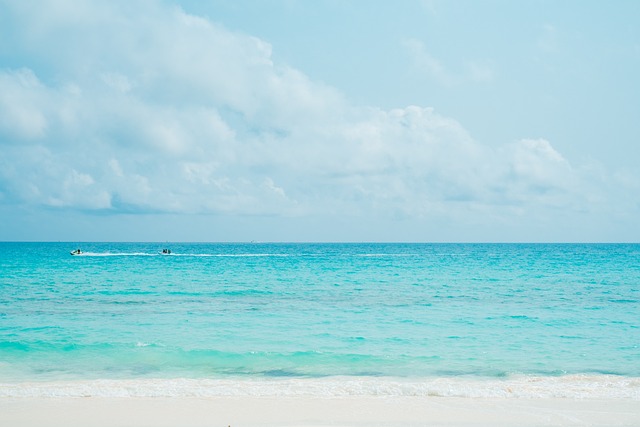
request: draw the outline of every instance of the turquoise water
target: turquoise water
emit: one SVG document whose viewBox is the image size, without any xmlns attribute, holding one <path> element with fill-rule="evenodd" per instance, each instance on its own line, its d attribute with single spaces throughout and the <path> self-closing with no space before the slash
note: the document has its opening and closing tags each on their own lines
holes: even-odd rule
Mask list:
<svg viewBox="0 0 640 427">
<path fill-rule="evenodd" d="M 549 381 L 571 378 L 632 381 L 632 395 L 638 396 L 640 371 L 640 245 L 548 244 L 294 244 L 0 243 L 0 384 L 101 380 L 128 381 L 171 380 L 249 382 L 274 379 L 286 383 L 307 380 L 307 386 L 338 379 L 379 385 L 388 380 L 414 382 L 448 379 L 454 382 L 501 381 L 526 378 Z M 79 246 L 85 254 L 72 257 L 69 252 Z M 172 250 L 172 255 L 159 254 L 164 246 Z"/>
</svg>

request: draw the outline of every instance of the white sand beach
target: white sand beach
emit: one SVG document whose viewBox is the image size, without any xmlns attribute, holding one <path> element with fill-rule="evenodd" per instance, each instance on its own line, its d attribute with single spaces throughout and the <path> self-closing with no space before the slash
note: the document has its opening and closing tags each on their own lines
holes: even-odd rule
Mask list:
<svg viewBox="0 0 640 427">
<path fill-rule="evenodd" d="M 228 397 L 202 398 L 183 397 L 141 398 L 88 397 L 58 398 L 6 398 L 0 398 L 0 425 L 16 427 L 159 427 L 180 426 L 184 427 L 303 426 L 502 426 L 538 427 L 543 426 L 640 426 L 640 402 L 633 399 L 596 400 L 592 399 L 509 399 L 430 397 Z"/>
</svg>

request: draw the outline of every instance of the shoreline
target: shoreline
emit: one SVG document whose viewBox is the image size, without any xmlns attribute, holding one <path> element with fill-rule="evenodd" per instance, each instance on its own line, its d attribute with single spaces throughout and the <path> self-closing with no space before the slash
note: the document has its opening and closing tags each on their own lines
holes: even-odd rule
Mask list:
<svg viewBox="0 0 640 427">
<path fill-rule="evenodd" d="M 385 397 L 432 397 L 474 399 L 569 399 L 636 400 L 640 405 L 640 377 L 574 374 L 561 376 L 540 376 L 520 375 L 507 378 L 493 378 L 468 376 L 460 377 L 349 377 L 341 376 L 310 378 L 133 378 L 126 379 L 39 380 L 0 382 L 0 398 L 204 398 L 247 397 L 277 398 L 302 397 L 312 398 Z"/>
<path fill-rule="evenodd" d="M 204 398 L 196 397 L 48 397 L 0 397 L 0 425 L 23 427 L 121 427 L 130 426 L 145 427 L 256 426 L 260 427 L 283 426 L 313 427 L 328 426 L 356 427 L 391 426 L 415 426 L 419 425 L 461 427 L 495 426 L 500 427 L 581 426 L 636 427 L 640 419 L 640 406 L 635 399 L 556 399 L 425 397 L 388 396 L 378 397 L 247 397 L 221 396 Z"/>
<path fill-rule="evenodd" d="M 383 378 L 259 379 L 108 379 L 73 381 L 0 383 L 0 425 L 20 427 L 209 427 L 215 426 L 296 427 L 376 427 L 387 426 L 410 427 L 416 426 L 479 427 L 565 427 L 569 426 L 616 427 L 637 427 L 640 420 L 640 377 L 628 377 L 575 375 L 562 377 L 518 377 L 506 380 L 444 378 L 416 379 Z"/>
</svg>

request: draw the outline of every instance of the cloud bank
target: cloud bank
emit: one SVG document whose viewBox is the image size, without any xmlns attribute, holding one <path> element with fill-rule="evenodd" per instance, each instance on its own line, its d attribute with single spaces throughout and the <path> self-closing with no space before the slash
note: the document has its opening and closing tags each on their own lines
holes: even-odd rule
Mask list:
<svg viewBox="0 0 640 427">
<path fill-rule="evenodd" d="M 0 69 L 0 203 L 107 213 L 146 213 L 262 215 L 290 218 L 314 215 L 417 219 L 450 217 L 454 222 L 481 216 L 495 221 L 552 216 L 557 212 L 608 214 L 610 205 L 620 202 L 610 188 L 617 188 L 622 200 L 630 189 L 638 189 L 637 178 L 594 174 L 594 167 L 572 165 L 546 139 L 526 138 L 496 148 L 474 140 L 460 123 L 430 108 L 411 106 L 390 110 L 352 105 L 337 89 L 310 80 L 304 73 L 285 64 L 274 63 L 268 42 L 229 30 L 209 19 L 190 15 L 178 7 L 152 2 L 53 2 L 8 2 L 0 6 L 8 24 L 0 46 L 12 65 Z"/>
</svg>

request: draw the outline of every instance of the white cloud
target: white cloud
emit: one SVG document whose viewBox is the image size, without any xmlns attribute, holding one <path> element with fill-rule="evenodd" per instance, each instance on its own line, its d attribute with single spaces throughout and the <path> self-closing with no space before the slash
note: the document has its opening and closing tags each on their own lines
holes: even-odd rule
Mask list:
<svg viewBox="0 0 640 427">
<path fill-rule="evenodd" d="M 352 215 L 415 218 L 448 215 L 458 218 L 478 214 L 502 217 L 507 209 L 526 213 L 524 207 L 583 210 L 589 195 L 603 194 L 588 173 L 572 165 L 544 139 L 525 139 L 497 149 L 481 145 L 471 137 L 460 123 L 437 113 L 434 109 L 412 106 L 388 111 L 350 106 L 337 90 L 314 82 L 298 70 L 272 62 L 270 44 L 251 36 L 231 32 L 209 21 L 157 3 L 138 2 L 82 3 L 70 13 L 71 3 L 43 2 L 14 4 L 15 31 L 10 36 L 39 59 L 40 67 L 0 71 L 0 194 L 4 202 L 120 212 L 218 213 L 291 216 L 314 215 Z M 442 83 L 454 82 L 444 66 L 426 52 L 420 42 L 409 40 L 406 45 L 425 68 Z M 491 78 L 489 68 L 478 65 L 475 74 L 478 79 Z M 53 45 L 63 58 L 50 54 Z"/>
<path fill-rule="evenodd" d="M 48 123 L 46 118 L 41 109 L 47 100 L 43 96 L 44 89 L 32 71 L 27 69 L 21 69 L 13 71 L 0 73 L 0 127 L 5 133 L 7 139 L 12 138 L 29 140 L 38 138 L 43 136 L 47 129 Z"/>
<path fill-rule="evenodd" d="M 562 182 L 563 175 L 569 175 L 571 171 L 569 165 L 565 159 L 553 148 L 549 142 L 543 139 L 524 139 L 509 147 L 512 153 L 513 160 L 512 167 L 514 174 L 532 181 L 543 183 L 547 182 L 551 185 L 557 182 Z"/>
<path fill-rule="evenodd" d="M 112 72 L 107 72 L 102 75 L 103 81 L 110 87 L 124 94 L 128 93 L 132 88 L 132 84 L 127 77 L 121 74 Z"/>
<path fill-rule="evenodd" d="M 429 53 L 421 41 L 414 39 L 408 39 L 403 42 L 404 49 L 406 49 L 417 68 L 426 73 L 440 83 L 446 85 L 454 84 L 455 80 L 451 73 L 447 70 L 442 62 Z"/>
<path fill-rule="evenodd" d="M 441 59 L 437 58 L 430 53 L 422 41 L 415 39 L 404 39 L 402 44 L 414 66 L 417 71 L 424 74 L 427 78 L 433 80 L 437 83 L 446 87 L 453 86 L 468 82 L 477 83 L 484 83 L 492 81 L 495 73 L 494 66 L 490 60 L 466 60 L 461 68 L 456 70 L 451 64 L 447 64 Z"/>
</svg>

